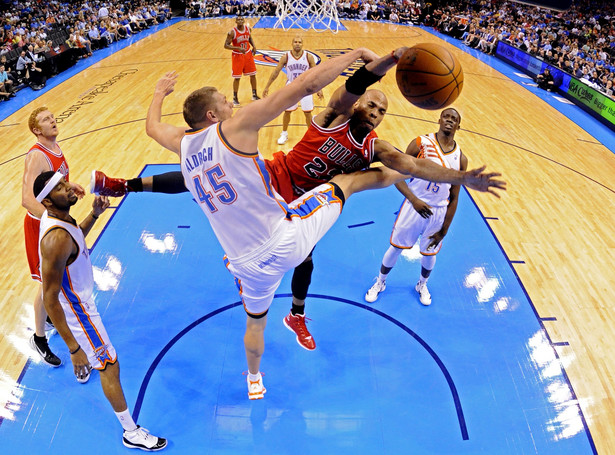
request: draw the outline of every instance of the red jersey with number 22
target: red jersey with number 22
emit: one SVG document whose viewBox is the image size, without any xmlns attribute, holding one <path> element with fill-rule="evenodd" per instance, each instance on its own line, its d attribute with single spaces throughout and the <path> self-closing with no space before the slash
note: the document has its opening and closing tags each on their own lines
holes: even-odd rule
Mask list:
<svg viewBox="0 0 615 455">
<path fill-rule="evenodd" d="M 324 128 L 316 125 L 313 120 L 306 133 L 299 143 L 285 156 L 282 151 L 275 153 L 273 159 L 266 161 L 266 166 L 270 173 L 275 190 L 289 203 L 303 194 L 323 183 L 327 182 L 337 174 L 354 172 L 368 167 L 373 160 L 374 154 L 374 143 L 378 136 L 373 130 L 360 142 L 356 141 L 351 135 L 349 127 L 349 121 L 332 128 Z"/>
</svg>

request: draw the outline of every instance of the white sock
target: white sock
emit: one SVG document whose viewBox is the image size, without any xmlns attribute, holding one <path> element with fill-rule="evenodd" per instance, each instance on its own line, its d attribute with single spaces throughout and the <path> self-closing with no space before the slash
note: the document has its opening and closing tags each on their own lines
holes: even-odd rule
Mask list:
<svg viewBox="0 0 615 455">
<path fill-rule="evenodd" d="M 257 374 L 253 374 L 249 372 L 248 373 L 248 378 L 250 381 L 255 382 L 261 379 L 261 375 L 259 371 Z"/>
<path fill-rule="evenodd" d="M 388 275 L 389 274 L 382 274 L 380 271 L 378 278 L 379 281 L 384 282 L 385 282 Z"/>
<path fill-rule="evenodd" d="M 125 431 L 134 431 L 137 427 L 130 413 L 128 408 L 121 412 L 115 412 L 116 415 L 122 426 Z"/>
</svg>

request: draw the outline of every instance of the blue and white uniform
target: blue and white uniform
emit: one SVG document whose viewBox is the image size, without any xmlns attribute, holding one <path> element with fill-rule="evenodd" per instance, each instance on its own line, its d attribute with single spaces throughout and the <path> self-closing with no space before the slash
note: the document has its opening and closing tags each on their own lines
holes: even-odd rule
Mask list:
<svg viewBox="0 0 615 455">
<path fill-rule="evenodd" d="M 451 185 L 446 183 L 436 183 L 414 178 L 407 181 L 408 187 L 417 197 L 431 206 L 433 214 L 427 218 L 421 217 L 408 200 L 404 199 L 393 228 L 390 240 L 391 245 L 402 249 L 412 248 L 420 236 L 420 250 L 422 255 L 436 255 L 441 248 L 442 242 L 430 250 L 426 249 L 431 241 L 429 237 L 441 229 L 446 214 Z M 460 170 L 461 150 L 456 142 L 454 149 L 447 153 L 444 152 L 437 141 L 435 132 L 416 139 L 420 151 L 418 157 L 430 160 L 447 168 Z"/>
<path fill-rule="evenodd" d="M 285 272 L 295 267 L 303 261 L 318 241 L 336 221 L 342 209 L 342 201 L 331 184 L 324 184 L 307 193 L 288 206 L 272 187 L 269 175 L 259 153 L 246 153 L 232 147 L 223 136 L 224 123 L 218 123 L 205 129 L 187 132 L 181 142 L 181 167 L 186 185 L 207 217 L 215 234 L 226 254 L 226 264 L 230 272 L 235 276 L 246 311 L 255 315 L 265 312 L 271 304 L 274 294 Z"/>
<path fill-rule="evenodd" d="M 301 74 L 309 69 L 309 62 L 307 56 L 308 55 L 306 51 L 302 51 L 302 54 L 297 60 L 293 55 L 291 51 L 287 51 L 287 62 L 285 66 L 285 69 L 287 77 L 287 85 L 296 79 Z M 303 112 L 311 112 L 314 108 L 313 95 L 307 95 L 300 100 L 299 105 L 300 103 Z M 297 109 L 298 103 L 285 110 L 288 111 L 293 111 Z"/>
<path fill-rule="evenodd" d="M 50 216 L 46 210 L 41 218 L 39 241 L 39 255 L 41 259 L 41 269 L 42 271 L 45 259 L 40 253 L 40 241 L 51 231 L 55 229 L 62 229 L 70 234 L 79 250 L 76 259 L 69 265 L 65 267 L 59 297 L 59 301 L 64 312 L 67 324 L 76 340 L 87 356 L 91 366 L 96 369 L 104 369 L 107 364 L 115 362 L 117 358 L 116 352 L 110 341 L 95 304 L 93 292 L 94 283 L 92 266 L 88 250 L 83 233 L 80 227 Z"/>
</svg>

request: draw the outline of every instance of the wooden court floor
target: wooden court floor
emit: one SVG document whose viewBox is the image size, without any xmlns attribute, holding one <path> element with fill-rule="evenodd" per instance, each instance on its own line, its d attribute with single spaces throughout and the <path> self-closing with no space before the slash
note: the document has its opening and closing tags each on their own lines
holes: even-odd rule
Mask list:
<svg viewBox="0 0 615 455">
<path fill-rule="evenodd" d="M 614 327 L 615 277 L 613 270 L 615 251 L 615 184 L 615 155 L 588 132 L 523 87 L 482 62 L 421 29 L 389 24 L 345 22 L 347 30 L 336 34 L 303 32 L 305 47 L 324 59 L 348 48 L 367 46 L 382 55 L 401 45 L 434 42 L 452 48 L 463 65 L 465 76 L 464 92 L 454 106 L 462 113 L 461 130 L 456 137 L 474 167 L 484 163 L 491 169 L 501 171 L 508 183 L 508 191 L 500 199 L 471 192 L 484 216 L 489 217 L 491 227 L 524 286 L 553 343 L 570 380 L 599 453 L 615 454 L 615 384 Z M 23 156 L 35 141 L 27 126 L 28 114 L 36 107 L 46 105 L 61 119 L 59 140 L 70 166 L 72 180 L 87 186 L 91 169 L 100 169 L 113 176 L 135 177 L 146 163 L 174 163 L 176 159 L 146 136 L 143 122 L 155 82 L 165 71 L 176 70 L 181 75 L 175 91 L 165 102 L 164 113 L 167 122 L 182 126 L 181 105 L 187 93 L 203 85 L 214 85 L 231 96 L 230 55 L 223 48 L 225 35 L 235 22 L 229 19 L 201 21 L 180 21 L 107 57 L 50 90 L 0 123 L 3 146 L 0 159 L 1 243 L 4 265 L 0 278 L 0 401 L 7 402 L 27 359 L 33 355 L 28 345 L 33 319 L 31 303 L 37 286 L 29 279 L 24 251 L 22 226 L 24 213 L 20 200 Z M 403 150 L 414 137 L 437 130 L 438 112 L 419 110 L 400 97 L 392 72 L 378 85 L 389 97 L 389 111 L 377 134 Z M 303 115 L 296 113 L 292 116 L 289 142 L 280 148 L 275 142 L 280 132 L 281 118 L 261 133 L 259 146 L 265 158 L 278 149 L 287 150 L 303 134 Z M 294 32 L 255 28 L 253 37 L 259 50 L 289 49 Z M 274 67 L 258 66 L 259 94 Z M 111 213 L 106 212 L 88 239 L 91 245 Z M 248 79 L 240 84 L 240 101 L 247 102 L 250 96 Z M 79 204 L 73 215 L 80 220 L 88 211 L 88 204 Z M 327 99 L 336 86 L 323 90 Z M 284 84 L 281 75 L 271 89 Z"/>
</svg>

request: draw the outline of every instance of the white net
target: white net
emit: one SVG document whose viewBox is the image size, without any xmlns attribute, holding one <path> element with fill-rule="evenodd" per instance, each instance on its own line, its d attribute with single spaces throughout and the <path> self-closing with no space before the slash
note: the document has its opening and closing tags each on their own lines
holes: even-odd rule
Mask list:
<svg viewBox="0 0 615 455">
<path fill-rule="evenodd" d="M 286 30 L 293 28 L 300 28 L 304 30 L 312 29 L 316 31 L 321 31 L 330 30 L 334 33 L 338 32 L 340 26 L 336 4 L 336 0 L 276 0 L 277 4 L 276 13 L 277 20 L 273 28 L 282 28 Z"/>
</svg>

